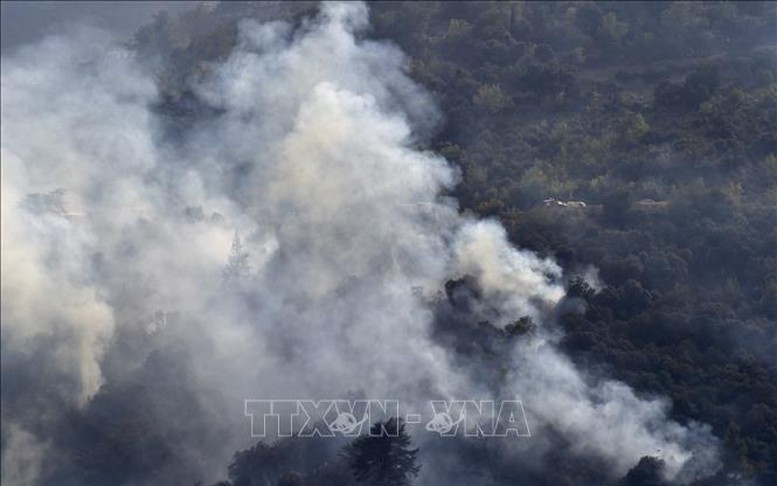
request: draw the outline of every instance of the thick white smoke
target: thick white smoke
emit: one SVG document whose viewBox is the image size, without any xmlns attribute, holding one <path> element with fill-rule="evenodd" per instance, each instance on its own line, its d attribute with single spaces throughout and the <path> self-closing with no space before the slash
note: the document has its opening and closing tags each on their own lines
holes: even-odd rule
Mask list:
<svg viewBox="0 0 777 486">
<path fill-rule="evenodd" d="M 437 113 L 429 97 L 405 75 L 403 54 L 391 45 L 358 39 L 369 23 L 365 4 L 324 4 L 318 17 L 295 31 L 285 23 L 241 23 L 238 45 L 228 60 L 195 88 L 215 110 L 173 140 L 151 106 L 158 100 L 152 76 L 128 56 L 117 56 L 104 33 L 83 30 L 24 49 L 2 60 L 2 337 L 4 381 L 40 367 L 37 379 L 3 393 L 3 484 L 33 484 L 48 453 L 54 454 L 46 426 L 56 412 L 36 396 L 84 407 L 104 383 L 121 382 L 139 369 L 155 349 L 184 349 L 187 387 L 223 435 L 212 441 L 193 434 L 181 446 L 184 464 L 205 480 L 222 475 L 231 452 L 248 444 L 242 399 L 286 396 L 325 398 L 355 393 L 413 401 L 439 397 L 489 399 L 495 392 L 471 373 L 459 372 L 451 352 L 432 338 L 433 311 L 428 302 L 451 279 L 473 276 L 496 315 L 493 323 L 502 326 L 528 315 L 541 326 L 537 338 L 517 344 L 509 372 L 507 393 L 524 401 L 535 436 L 547 425 L 568 437 L 579 453 L 605 459 L 617 478 L 646 455 L 662 455 L 670 477 L 683 481 L 715 468 L 715 444 L 707 429 L 682 426 L 668 419 L 665 402 L 638 398 L 626 385 L 585 376 L 556 347 L 546 319 L 564 296 L 559 266 L 510 246 L 499 223 L 464 218 L 440 192 L 455 185 L 457 174 L 442 157 L 414 149 L 418 134 L 433 124 Z M 246 274 L 226 282 L 222 277 L 234 232 L 238 231 L 251 258 Z M 55 198 L 58 188 L 65 189 L 65 211 L 32 202 Z M 145 344 L 129 352 L 123 344 L 137 334 Z M 429 469 L 424 485 L 435 482 Z"/>
</svg>

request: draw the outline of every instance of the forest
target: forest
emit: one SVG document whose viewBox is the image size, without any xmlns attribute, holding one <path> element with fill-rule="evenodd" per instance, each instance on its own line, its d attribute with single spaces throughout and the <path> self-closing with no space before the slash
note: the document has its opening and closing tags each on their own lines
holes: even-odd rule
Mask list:
<svg viewBox="0 0 777 486">
<path fill-rule="evenodd" d="M 706 423 L 720 442 L 720 469 L 689 484 L 769 485 L 777 483 L 777 9 L 774 2 L 368 2 L 370 27 L 360 37 L 400 47 L 407 75 L 431 94 L 438 112 L 426 136 L 414 141 L 417 150 L 443 157 L 454 167 L 457 181 L 443 195 L 457 200 L 459 215 L 500 222 L 512 245 L 556 261 L 566 276 L 564 302 L 585 304 L 558 306 L 552 319 L 561 336 L 559 346 L 579 368 L 624 382 L 640 397 L 666 397 L 671 404 L 668 416 L 679 424 Z M 179 15 L 159 14 L 127 43 L 152 72 L 161 94 L 154 108 L 166 137 L 180 137 L 201 120 L 217 119 L 221 112 L 191 86 L 208 79 L 236 48 L 242 21 L 285 21 L 301 29 L 319 7 L 313 2 L 222 2 L 214 7 L 197 6 Z M 386 485 L 420 484 L 425 454 L 447 454 L 444 443 L 434 452 L 419 446 L 400 419 L 387 425 L 401 431 L 398 438 L 360 438 L 352 442 L 324 445 L 318 440 L 256 441 L 249 449 L 236 451 L 217 486 Z M 146 429 L 122 429 L 115 420 L 142 424 L 147 411 L 121 408 L 121 397 L 154 393 L 132 384 L 105 387 L 69 427 L 94 439 L 90 446 L 79 445 L 79 463 L 92 484 L 141 484 L 137 471 L 159 469 L 174 451 Z M 661 454 L 645 456 L 623 476 L 614 480 L 602 462 L 570 453 L 575 448 L 562 437 L 538 469 L 522 470 L 502 448 L 495 452 L 487 440 L 457 445 L 450 455 L 472 484 L 635 485 L 675 484 L 662 475 Z M 428 298 L 436 322 L 431 336 L 455 349 L 459 360 L 489 364 L 496 376 L 512 343 L 531 338 L 537 327 L 529 316 L 502 328 L 463 310 L 459 300 L 478 301 L 485 290 L 466 278 L 448 281 L 442 293 Z M 155 353 L 143 373 L 175 376 L 174 358 Z M 226 273 L 240 274 L 248 258 L 236 233 Z M 24 200 L 32 210 L 60 204 L 53 195 L 37 194 Z M 229 176 L 238 181 L 245 173 L 237 166 Z M 165 392 L 186 397 L 191 392 L 183 388 Z M 202 208 L 186 217 L 202 221 Z"/>
<path fill-rule="evenodd" d="M 595 369 L 603 369 L 647 394 L 656 393 L 671 397 L 673 418 L 707 422 L 724 441 L 726 469 L 765 485 L 777 480 L 777 233 L 775 229 L 777 194 L 777 11 L 771 2 L 417 2 L 371 2 L 372 37 L 397 43 L 408 56 L 411 76 L 434 94 L 445 120 L 427 146 L 461 168 L 461 181 L 454 191 L 462 210 L 502 220 L 515 244 L 555 258 L 567 269 L 597 268 L 601 288 L 594 289 L 581 278 L 570 282 L 568 291 L 586 301 L 586 313 L 560 315 L 564 347 L 579 361 Z M 176 69 L 166 74 L 171 80 L 170 111 L 186 107 L 177 83 L 208 68 L 192 61 L 226 56 L 235 35 L 231 21 L 176 50 L 176 33 L 196 25 L 196 19 L 160 19 L 135 37 L 141 48 L 149 42 L 168 42 Z M 585 201 L 585 208 L 542 204 L 546 198 Z M 262 6 L 224 4 L 224 11 L 261 12 Z M 302 15 L 308 7 L 288 8 L 282 15 Z"/>
</svg>

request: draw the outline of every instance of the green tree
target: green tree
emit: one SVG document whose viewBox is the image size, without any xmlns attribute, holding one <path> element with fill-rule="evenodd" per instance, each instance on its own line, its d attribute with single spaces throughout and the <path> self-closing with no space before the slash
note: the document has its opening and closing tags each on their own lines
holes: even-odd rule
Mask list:
<svg viewBox="0 0 777 486">
<path fill-rule="evenodd" d="M 411 479 L 418 474 L 420 467 L 417 463 L 418 448 L 411 448 L 411 438 L 405 431 L 405 426 L 402 419 L 392 418 L 385 422 L 377 422 L 371 428 L 369 436 L 360 437 L 346 447 L 343 452 L 352 473 L 357 481 L 374 486 L 405 486 L 411 484 Z"/>
<path fill-rule="evenodd" d="M 278 448 L 270 446 L 262 442 L 258 442 L 256 445 L 244 451 L 236 452 L 233 458 L 233 462 L 229 466 L 228 471 L 230 482 L 233 486 L 272 486 L 274 483 L 274 479 L 281 475 L 281 465 L 283 461 L 282 453 Z"/>
<path fill-rule="evenodd" d="M 507 107 L 509 102 L 509 97 L 503 93 L 499 85 L 488 84 L 480 87 L 474 97 L 473 101 L 476 106 L 490 113 L 495 113 Z"/>
<path fill-rule="evenodd" d="M 625 190 L 618 190 L 606 197 L 603 203 L 603 215 L 606 222 L 618 226 L 623 226 L 628 220 L 631 213 L 632 205 L 632 199 L 630 193 Z"/>
<path fill-rule="evenodd" d="M 638 464 L 630 470 L 620 483 L 621 486 L 663 486 L 667 484 L 662 477 L 662 471 L 664 467 L 664 461 L 658 458 L 650 456 L 646 456 L 641 458 Z"/>
<path fill-rule="evenodd" d="M 280 478 L 278 482 L 278 486 L 302 486 L 304 483 L 303 477 L 300 474 L 292 472 L 284 475 Z"/>
<path fill-rule="evenodd" d="M 616 15 L 614 12 L 610 12 L 602 17 L 602 19 L 597 31 L 600 37 L 612 42 L 619 42 L 628 32 L 628 24 L 618 20 Z"/>
</svg>

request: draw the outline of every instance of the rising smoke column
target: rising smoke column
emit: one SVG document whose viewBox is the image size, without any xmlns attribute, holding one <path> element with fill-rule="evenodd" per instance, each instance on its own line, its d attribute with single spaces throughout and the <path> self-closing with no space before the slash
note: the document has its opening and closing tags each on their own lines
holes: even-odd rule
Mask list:
<svg viewBox="0 0 777 486">
<path fill-rule="evenodd" d="M 229 59 L 192 87 L 215 115 L 196 119 L 185 133 L 170 137 L 154 107 L 159 100 L 152 76 L 129 55 L 119 55 L 106 34 L 88 29 L 48 39 L 2 60 L 2 273 L 3 483 L 20 484 L 60 480 L 78 466 L 67 447 L 77 439 L 60 437 L 70 413 L 87 414 L 129 383 L 142 384 L 155 435 L 164 444 L 176 443 L 152 477 L 158 484 L 190 477 L 216 480 L 223 472 L 232 452 L 249 444 L 242 403 L 245 398 L 366 396 L 399 398 L 417 408 L 430 398 L 521 398 L 526 405 L 535 438 L 519 445 L 526 450 L 543 443 L 542 428 L 551 427 L 574 443 L 574 452 L 603 459 L 617 478 L 644 457 L 661 449 L 668 476 L 682 482 L 715 470 L 715 441 L 706 428 L 670 422 L 665 401 L 640 399 L 626 385 L 586 375 L 558 350 L 550 315 L 564 297 L 561 270 L 554 262 L 511 247 L 498 222 L 460 216 L 454 203 L 439 194 L 455 185 L 458 174 L 443 158 L 414 148 L 439 116 L 429 96 L 406 76 L 402 52 L 388 44 L 359 39 L 368 25 L 368 10 L 363 4 L 324 4 L 319 15 L 296 29 L 285 23 L 241 22 L 238 43 Z M 515 344 L 509 355 L 510 371 L 499 391 L 483 380 L 477 362 L 460 366 L 460 356 L 433 338 L 434 313 L 430 303 L 450 279 L 474 278 L 492 323 L 501 327 L 527 315 L 540 325 L 536 338 Z M 239 278 L 224 282 L 223 271 L 235 231 L 241 236 L 251 264 Z M 58 188 L 65 189 L 64 208 L 30 203 L 55 197 Z M 428 467 L 422 482 L 435 485 L 434 467 Z"/>
</svg>

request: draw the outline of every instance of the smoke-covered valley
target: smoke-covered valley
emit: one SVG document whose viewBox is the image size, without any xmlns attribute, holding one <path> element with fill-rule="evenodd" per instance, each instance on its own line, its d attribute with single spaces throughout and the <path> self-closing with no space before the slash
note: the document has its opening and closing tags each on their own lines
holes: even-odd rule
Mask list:
<svg viewBox="0 0 777 486">
<path fill-rule="evenodd" d="M 370 397 L 399 399 L 407 410 L 421 412 L 431 399 L 522 400 L 532 436 L 488 442 L 443 438 L 409 427 L 422 466 L 416 484 L 553 484 L 558 457 L 590 462 L 595 481 L 618 482 L 647 455 L 661 459 L 663 480 L 683 485 L 715 474 L 721 467 L 719 438 L 701 421 L 675 419 L 666 396 L 642 393 L 602 372 L 579 364 L 562 349 L 561 313 L 584 312 L 585 303 L 565 290 L 573 277 L 556 260 L 513 246 L 499 220 L 462 211 L 452 195 L 462 176 L 459 168 L 426 145 L 446 116 L 426 89 L 408 76 L 408 59 L 394 43 L 370 39 L 370 6 L 359 3 L 328 3 L 294 21 L 239 21 L 234 49 L 221 61 L 208 62 L 187 88 L 192 107 L 174 115 L 162 92 L 165 55 L 139 52 L 99 28 L 81 25 L 2 55 L 2 483 L 7 484 L 211 484 L 225 478 L 234 453 L 254 445 L 244 407 L 245 399 Z M 297 472 L 313 476 L 316 464 L 334 461 L 342 441 L 320 441 Z"/>
</svg>

